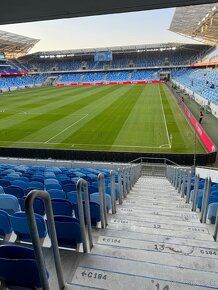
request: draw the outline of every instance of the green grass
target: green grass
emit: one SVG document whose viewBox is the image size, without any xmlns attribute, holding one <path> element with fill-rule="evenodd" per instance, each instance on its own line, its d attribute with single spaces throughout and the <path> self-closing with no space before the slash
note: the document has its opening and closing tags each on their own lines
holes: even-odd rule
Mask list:
<svg viewBox="0 0 218 290">
<path fill-rule="evenodd" d="M 7 93 L 0 96 L 0 146 L 7 147 L 52 148 L 94 150 L 153 152 L 182 153 L 194 153 L 194 133 L 188 124 L 176 103 L 165 85 L 115 85 L 113 86 L 73 87 L 48 87 Z M 206 152 L 198 140 L 195 148 L 197 153 Z"/>
</svg>

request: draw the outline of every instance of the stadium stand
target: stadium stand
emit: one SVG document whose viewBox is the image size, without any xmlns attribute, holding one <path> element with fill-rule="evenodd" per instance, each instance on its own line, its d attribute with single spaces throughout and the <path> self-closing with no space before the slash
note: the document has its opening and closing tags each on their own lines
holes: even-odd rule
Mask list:
<svg viewBox="0 0 218 290">
<path fill-rule="evenodd" d="M 178 70 L 173 72 L 173 78 L 178 82 L 188 88 L 197 93 L 209 101 L 218 104 L 218 71 L 216 70 L 200 69 L 185 69 L 181 70 Z"/>
</svg>

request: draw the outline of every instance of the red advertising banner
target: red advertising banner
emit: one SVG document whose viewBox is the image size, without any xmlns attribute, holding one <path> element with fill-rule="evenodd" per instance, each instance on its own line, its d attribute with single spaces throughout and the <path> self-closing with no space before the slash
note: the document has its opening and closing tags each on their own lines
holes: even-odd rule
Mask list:
<svg viewBox="0 0 218 290">
<path fill-rule="evenodd" d="M 92 82 L 74 83 L 57 83 L 56 86 L 85 86 L 102 85 L 117 85 L 124 84 L 122 85 L 135 84 L 151 84 L 160 83 L 164 83 L 164 81 L 162 80 L 154 80 L 150 81 L 124 81 L 120 82 L 115 81 L 105 82 Z"/>
<path fill-rule="evenodd" d="M 214 62 L 209 61 L 208 62 L 204 62 L 192 64 L 191 63 L 190 67 L 194 67 L 207 66 L 211 66 L 218 65 L 218 61 L 212 61 Z"/>
<path fill-rule="evenodd" d="M 189 122 L 195 130 L 198 135 L 205 146 L 207 150 L 209 153 L 217 151 L 216 150 L 216 148 L 212 141 L 204 130 L 192 114 L 186 105 L 182 102 L 180 104 L 183 111 L 189 121 Z"/>
<path fill-rule="evenodd" d="M 28 75 L 28 72 L 2 72 L 1 71 L 0 76 L 19 76 Z"/>
</svg>

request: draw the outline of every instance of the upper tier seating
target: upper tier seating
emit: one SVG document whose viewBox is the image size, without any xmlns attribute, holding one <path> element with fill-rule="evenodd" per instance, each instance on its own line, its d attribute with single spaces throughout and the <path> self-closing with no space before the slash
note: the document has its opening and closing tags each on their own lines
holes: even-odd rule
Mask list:
<svg viewBox="0 0 218 290">
<path fill-rule="evenodd" d="M 173 79 L 174 79 L 178 82 L 196 93 L 200 95 L 209 101 L 218 104 L 218 71 L 216 70 L 191 69 L 184 69 L 182 70 L 178 70 L 173 72 Z"/>
</svg>

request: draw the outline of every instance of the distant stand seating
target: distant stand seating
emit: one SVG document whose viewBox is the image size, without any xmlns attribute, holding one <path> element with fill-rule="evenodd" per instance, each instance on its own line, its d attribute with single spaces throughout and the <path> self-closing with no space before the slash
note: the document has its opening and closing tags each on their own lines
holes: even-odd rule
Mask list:
<svg viewBox="0 0 218 290">
<path fill-rule="evenodd" d="M 173 73 L 173 79 L 174 79 L 182 85 L 188 88 L 196 93 L 200 95 L 209 101 L 218 104 L 218 71 L 216 70 L 194 69 L 185 69 L 181 70 L 176 70 Z"/>
</svg>

